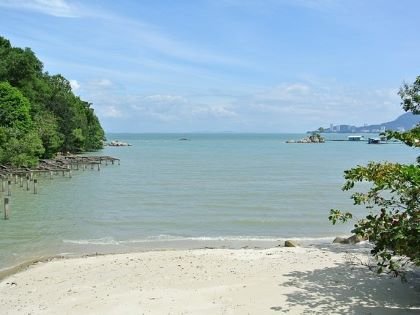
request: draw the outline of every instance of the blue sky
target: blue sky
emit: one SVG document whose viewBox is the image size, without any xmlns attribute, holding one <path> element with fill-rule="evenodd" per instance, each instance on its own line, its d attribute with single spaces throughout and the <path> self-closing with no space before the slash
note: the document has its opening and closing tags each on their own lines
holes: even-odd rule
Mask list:
<svg viewBox="0 0 420 315">
<path fill-rule="evenodd" d="M 418 24 L 419 1 L 413 0 L 386 1 L 280 0 L 153 0 L 130 1 L 15 0 L 0 0 L 0 35 L 10 39 L 14 46 L 30 47 L 44 63 L 45 72 L 62 74 L 71 81 L 74 92 L 91 103 L 107 132 L 298 132 L 341 123 L 361 125 L 392 120 L 401 113 L 397 91 L 404 81 L 410 83 L 420 74 L 420 43 Z"/>
</svg>

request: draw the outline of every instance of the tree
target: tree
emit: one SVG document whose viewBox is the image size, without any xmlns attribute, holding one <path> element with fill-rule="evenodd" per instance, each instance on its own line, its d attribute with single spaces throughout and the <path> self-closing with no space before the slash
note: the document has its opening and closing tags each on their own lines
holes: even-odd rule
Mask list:
<svg viewBox="0 0 420 315">
<path fill-rule="evenodd" d="M 63 142 L 63 138 L 62 134 L 58 131 L 58 125 L 56 117 L 52 113 L 45 111 L 40 114 L 36 114 L 34 118 L 34 125 L 37 132 L 41 139 L 45 151 L 42 157 L 45 158 L 49 158 L 53 157 L 55 153 L 59 151 L 61 147 Z"/>
<path fill-rule="evenodd" d="M 30 115 L 30 105 L 28 99 L 24 97 L 20 91 L 16 88 L 12 87 L 9 83 L 5 82 L 0 82 L 0 126 L 10 128 L 16 128 L 22 131 L 30 129 L 32 127 L 32 123 Z"/>
<path fill-rule="evenodd" d="M 28 47 L 24 49 L 13 47 L 8 40 L 0 36 L 0 83 L 4 85 L 2 89 L 5 91 L 0 106 L 0 125 L 11 129 L 25 127 L 31 129 L 33 124 L 45 150 L 41 157 L 50 158 L 58 152 L 70 152 L 74 153 L 89 150 L 96 150 L 103 147 L 104 132 L 98 119 L 89 104 L 73 94 L 69 81 L 60 74 L 51 75 L 47 72 L 43 72 L 43 64 Z M 15 104 L 19 98 L 23 102 L 15 107 L 8 105 Z M 17 88 L 12 94 L 10 88 Z M 6 101 L 5 96 L 12 98 Z M 8 135 L 15 134 L 8 131 Z M 12 120 L 15 125 L 11 125 Z"/>
<path fill-rule="evenodd" d="M 30 167 L 36 165 L 40 156 L 45 152 L 41 140 L 36 132 L 32 130 L 24 133 L 13 129 L 0 127 L 0 139 L 1 143 L 0 148 L 0 164 L 10 164 L 17 167 L 23 167 L 21 166 Z"/>
<path fill-rule="evenodd" d="M 408 165 L 388 162 L 382 163 L 372 162 L 365 166 L 358 166 L 346 171 L 344 175 L 346 181 L 343 187 L 344 192 L 353 189 L 356 183 L 367 182 L 371 184 L 367 191 L 353 193 L 351 197 L 355 205 L 363 205 L 369 210 L 369 214 L 364 218 L 357 221 L 352 232 L 368 239 L 374 246 L 371 252 L 377 261 L 377 271 L 390 273 L 395 276 L 404 276 L 404 269 L 409 263 L 420 267 L 420 170 L 419 157 L 417 163 Z M 413 85 L 404 84 L 399 93 L 402 100 L 401 105 L 405 111 L 411 111 L 415 114 L 420 114 L 420 77 L 419 75 Z M 411 130 L 403 133 L 392 131 L 387 132 L 387 137 L 399 139 L 409 146 L 420 147 L 420 126 L 419 124 Z M 331 209 L 329 219 L 334 224 L 338 222 L 345 222 L 352 218 L 352 214 L 335 209 Z"/>
<path fill-rule="evenodd" d="M 44 152 L 41 140 L 34 128 L 30 114 L 30 103 L 17 88 L 12 87 L 8 82 L 0 82 L 0 163 L 7 163 L 16 166 L 31 166 L 36 164 L 38 159 Z"/>
</svg>

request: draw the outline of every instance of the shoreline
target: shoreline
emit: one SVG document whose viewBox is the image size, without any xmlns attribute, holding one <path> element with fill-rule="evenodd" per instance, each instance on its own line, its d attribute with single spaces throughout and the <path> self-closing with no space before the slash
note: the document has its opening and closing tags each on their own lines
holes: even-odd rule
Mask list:
<svg viewBox="0 0 420 315">
<path fill-rule="evenodd" d="M 34 262 L 19 272 L 0 280 L 0 314 L 54 314 L 58 313 L 75 314 L 102 314 L 133 313 L 160 314 L 164 313 L 187 314 L 220 314 L 224 313 L 241 314 L 276 314 L 280 311 L 290 314 L 301 314 L 307 312 L 330 314 L 413 314 L 420 311 L 420 275 L 410 278 L 408 283 L 404 284 L 398 279 L 378 276 L 356 262 L 366 260 L 367 256 L 352 246 L 327 246 L 287 247 L 229 249 L 224 248 L 205 249 L 159 250 L 120 254 L 92 255 L 75 258 L 58 257 L 41 262 Z"/>
<path fill-rule="evenodd" d="M 284 243 L 287 239 L 298 243 L 299 247 L 322 246 L 327 247 L 340 245 L 331 243 L 334 237 L 288 237 L 290 238 L 276 237 L 273 238 L 265 237 L 260 238 L 256 237 L 229 237 L 194 237 L 159 239 L 148 239 L 133 241 L 121 241 L 117 242 L 113 240 L 108 243 L 102 239 L 83 241 L 74 241 L 62 240 L 74 245 L 74 250 L 72 251 L 35 255 L 31 257 L 27 257 L 18 262 L 11 265 L 0 268 L 0 281 L 12 275 L 23 271 L 35 264 L 47 262 L 58 259 L 69 259 L 108 255 L 129 254 L 160 251 L 177 251 L 188 250 L 211 249 L 266 249 L 280 247 L 284 247 Z M 359 244 L 353 249 L 360 249 L 363 244 Z M 347 245 L 347 249 L 351 248 Z"/>
</svg>

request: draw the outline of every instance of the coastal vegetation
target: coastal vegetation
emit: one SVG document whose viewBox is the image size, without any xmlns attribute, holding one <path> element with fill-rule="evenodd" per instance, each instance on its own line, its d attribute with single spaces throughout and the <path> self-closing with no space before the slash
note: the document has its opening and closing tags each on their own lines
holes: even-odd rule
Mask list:
<svg viewBox="0 0 420 315">
<path fill-rule="evenodd" d="M 369 214 L 364 218 L 356 222 L 353 232 L 357 235 L 367 239 L 375 245 L 371 251 L 377 261 L 377 271 L 391 273 L 392 275 L 404 277 L 404 268 L 411 264 L 420 267 L 420 156 L 415 163 L 411 164 L 403 164 L 388 162 L 381 163 L 372 162 L 365 166 L 358 166 L 346 171 L 344 176 L 346 181 L 343 187 L 344 192 L 353 189 L 356 183 L 367 182 L 371 184 L 368 191 L 353 193 L 351 197 L 355 205 L 363 205 L 369 210 Z M 412 85 L 404 84 L 399 93 L 402 100 L 401 104 L 404 110 L 415 115 L 420 115 L 420 75 Z M 400 140 L 410 147 L 420 148 L 420 123 L 413 128 L 405 132 L 390 131 L 386 133 L 388 139 L 393 138 Z M 331 209 L 329 218 L 332 223 L 349 221 L 353 217 L 352 213 Z"/>
<path fill-rule="evenodd" d="M 0 36 L 0 164 L 7 164 L 18 167 L 24 166 L 29 167 L 37 164 L 40 158 L 51 158 L 59 152 L 65 153 L 69 152 L 74 153 L 93 150 L 102 148 L 104 137 L 104 132 L 90 104 L 74 94 L 69 81 L 60 74 L 52 75 L 43 71 L 43 64 L 29 48 L 12 47 L 10 41 Z"/>
</svg>

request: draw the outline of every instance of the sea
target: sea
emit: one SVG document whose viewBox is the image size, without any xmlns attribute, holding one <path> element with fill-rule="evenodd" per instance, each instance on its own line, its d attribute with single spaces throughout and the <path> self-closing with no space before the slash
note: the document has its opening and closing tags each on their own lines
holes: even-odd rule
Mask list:
<svg viewBox="0 0 420 315">
<path fill-rule="evenodd" d="M 353 223 L 333 226 L 328 220 L 330 208 L 335 208 L 352 211 L 358 219 L 368 214 L 366 209 L 353 206 L 349 192 L 342 192 L 344 170 L 373 161 L 414 162 L 418 152 L 400 143 L 373 145 L 363 141 L 329 141 L 347 139 L 347 134 L 326 134 L 327 142 L 322 144 L 289 144 L 286 140 L 303 138 L 305 134 L 285 134 L 188 133 L 184 134 L 107 134 L 108 139 L 131 143 L 126 147 L 106 147 L 102 150 L 87 155 L 106 155 L 119 158 L 121 163 L 102 165 L 101 170 L 74 171 L 71 179 L 60 174 L 52 178 L 39 176 L 38 195 L 14 185 L 12 189 L 10 219 L 3 220 L 3 204 L 0 205 L 0 271 L 27 262 L 57 256 L 75 256 L 178 248 L 229 247 L 265 247 L 281 245 L 285 239 L 293 239 L 305 244 L 331 242 L 336 235 L 350 235 Z M 356 189 L 366 190 L 369 184 L 361 183 Z"/>
</svg>

